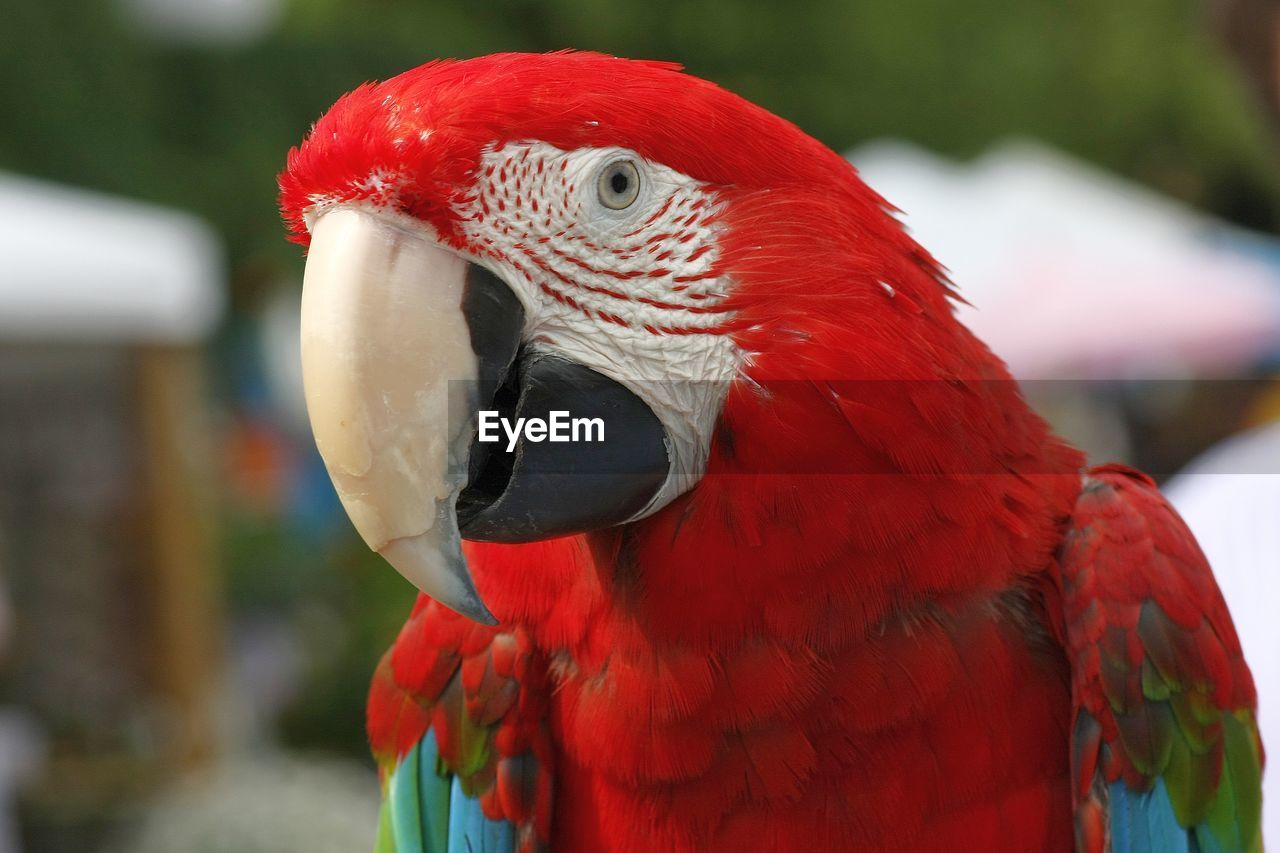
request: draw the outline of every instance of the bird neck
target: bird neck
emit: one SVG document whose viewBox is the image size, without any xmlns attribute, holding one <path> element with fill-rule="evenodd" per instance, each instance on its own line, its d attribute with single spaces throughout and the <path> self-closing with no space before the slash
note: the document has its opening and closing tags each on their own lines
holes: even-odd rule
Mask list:
<svg viewBox="0 0 1280 853">
<path fill-rule="evenodd" d="M 1047 564 L 1080 486 L 1081 454 L 1057 438 L 1027 406 L 1015 385 L 1001 367 L 988 377 L 969 379 L 803 381 L 787 379 L 734 388 L 715 434 L 708 470 L 697 487 L 649 519 L 588 536 L 600 588 L 613 607 L 653 633 L 683 643 L 735 642 L 745 635 L 811 635 L 824 627 L 841 632 L 870 632 L 890 614 L 978 591 L 998 592 Z"/>
</svg>

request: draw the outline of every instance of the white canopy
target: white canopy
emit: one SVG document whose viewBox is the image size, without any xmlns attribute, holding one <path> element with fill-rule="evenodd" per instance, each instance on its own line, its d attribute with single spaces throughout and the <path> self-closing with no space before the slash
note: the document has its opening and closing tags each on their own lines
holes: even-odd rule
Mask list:
<svg viewBox="0 0 1280 853">
<path fill-rule="evenodd" d="M 903 211 L 906 227 L 945 265 L 969 306 L 960 306 L 958 316 L 1007 361 L 1018 378 L 1171 378 L 1200 375 L 1235 375 L 1280 342 L 1280 269 L 1261 261 L 1263 247 L 1274 253 L 1278 245 L 1262 236 L 1239 231 L 1175 202 L 1034 142 L 1002 143 L 971 164 L 953 163 L 901 142 L 875 142 L 848 154 L 868 184 Z"/>
<path fill-rule="evenodd" d="M 225 304 L 223 248 L 208 225 L 188 214 L 0 172 L 0 341 L 127 343 L 191 343 L 206 336 L 220 317 Z"/>
</svg>

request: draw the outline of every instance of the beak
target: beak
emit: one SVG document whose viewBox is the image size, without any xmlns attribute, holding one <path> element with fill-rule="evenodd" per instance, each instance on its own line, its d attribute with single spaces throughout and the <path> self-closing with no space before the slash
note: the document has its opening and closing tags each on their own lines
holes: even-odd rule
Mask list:
<svg viewBox="0 0 1280 853">
<path fill-rule="evenodd" d="M 481 622 L 496 623 L 477 593 L 463 558 L 454 505 L 465 483 L 472 430 L 465 416 L 482 375 L 463 309 L 469 263 L 418 234 L 364 211 L 339 208 L 323 214 L 314 225 L 304 279 L 301 319 L 301 348 L 305 397 L 315 441 L 344 507 L 363 540 L 419 589 L 454 610 Z M 513 357 L 519 336 L 518 325 L 509 354 Z"/>
<path fill-rule="evenodd" d="M 519 299 L 501 279 L 434 243 L 427 234 L 365 210 L 338 207 L 321 215 L 313 225 L 304 281 L 301 343 L 305 397 L 316 443 L 346 511 L 366 543 L 423 592 L 461 614 L 492 625 L 496 621 L 479 597 L 461 552 L 461 538 L 522 543 L 610 526 L 641 516 L 669 476 L 670 456 L 665 428 L 647 404 L 620 383 L 568 359 L 543 344 L 521 347 L 526 315 Z M 481 409 L 493 410 L 507 424 L 565 416 L 601 423 L 599 433 L 586 441 L 535 438 L 529 431 L 513 446 L 504 426 L 496 442 L 479 431 Z"/>
</svg>

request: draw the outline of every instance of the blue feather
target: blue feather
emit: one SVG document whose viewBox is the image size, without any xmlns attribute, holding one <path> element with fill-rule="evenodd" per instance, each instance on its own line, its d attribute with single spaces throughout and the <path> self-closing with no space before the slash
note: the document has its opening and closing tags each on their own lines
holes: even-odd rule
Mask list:
<svg viewBox="0 0 1280 853">
<path fill-rule="evenodd" d="M 1189 833 L 1177 821 L 1164 779 L 1158 779 L 1152 790 L 1144 795 L 1148 837 L 1153 850 L 1177 853 L 1189 853 Z"/>
<path fill-rule="evenodd" d="M 428 731 L 420 743 L 419 774 L 420 797 L 423 837 L 426 842 L 425 850 L 435 853 L 446 853 L 448 846 L 448 829 L 452 787 L 449 778 L 442 776 L 438 770 L 439 760 L 438 746 L 434 731 Z"/>
<path fill-rule="evenodd" d="M 451 774 L 440 772 L 439 747 L 434 733 L 429 731 L 418 744 L 406 754 L 391 774 L 386 797 L 386 821 L 380 832 L 389 831 L 392 849 L 397 853 L 512 853 L 516 845 L 515 827 L 510 822 L 489 820 L 484 815 L 478 799 L 465 795 L 459 780 Z"/>
<path fill-rule="evenodd" d="M 1113 853 L 1128 853 L 1132 848 L 1132 836 L 1129 817 L 1129 802 L 1130 792 L 1121 779 L 1109 785 L 1108 811 L 1110 816 L 1111 846 Z"/>
<path fill-rule="evenodd" d="M 490 820 L 485 817 L 478 801 L 465 795 L 462 791 L 460 782 L 454 778 L 449 823 L 449 840 L 448 853 L 511 853 L 515 847 L 515 828 L 508 822 Z"/>
<path fill-rule="evenodd" d="M 1187 830 L 1178 824 L 1164 780 L 1159 779 L 1149 792 L 1136 792 L 1129 789 L 1122 779 L 1109 785 L 1109 807 L 1112 850 L 1117 853 L 1190 853 L 1191 848 Z"/>
</svg>

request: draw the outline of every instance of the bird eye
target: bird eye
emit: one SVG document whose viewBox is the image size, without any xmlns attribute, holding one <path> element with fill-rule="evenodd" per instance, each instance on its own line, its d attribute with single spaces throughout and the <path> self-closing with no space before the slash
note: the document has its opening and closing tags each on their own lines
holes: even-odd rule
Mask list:
<svg viewBox="0 0 1280 853">
<path fill-rule="evenodd" d="M 615 210 L 621 210 L 630 206 L 637 198 L 640 188 L 640 175 L 634 163 L 630 160 L 623 159 L 614 161 L 606 165 L 600 173 L 598 180 L 598 198 L 605 207 Z"/>
</svg>

